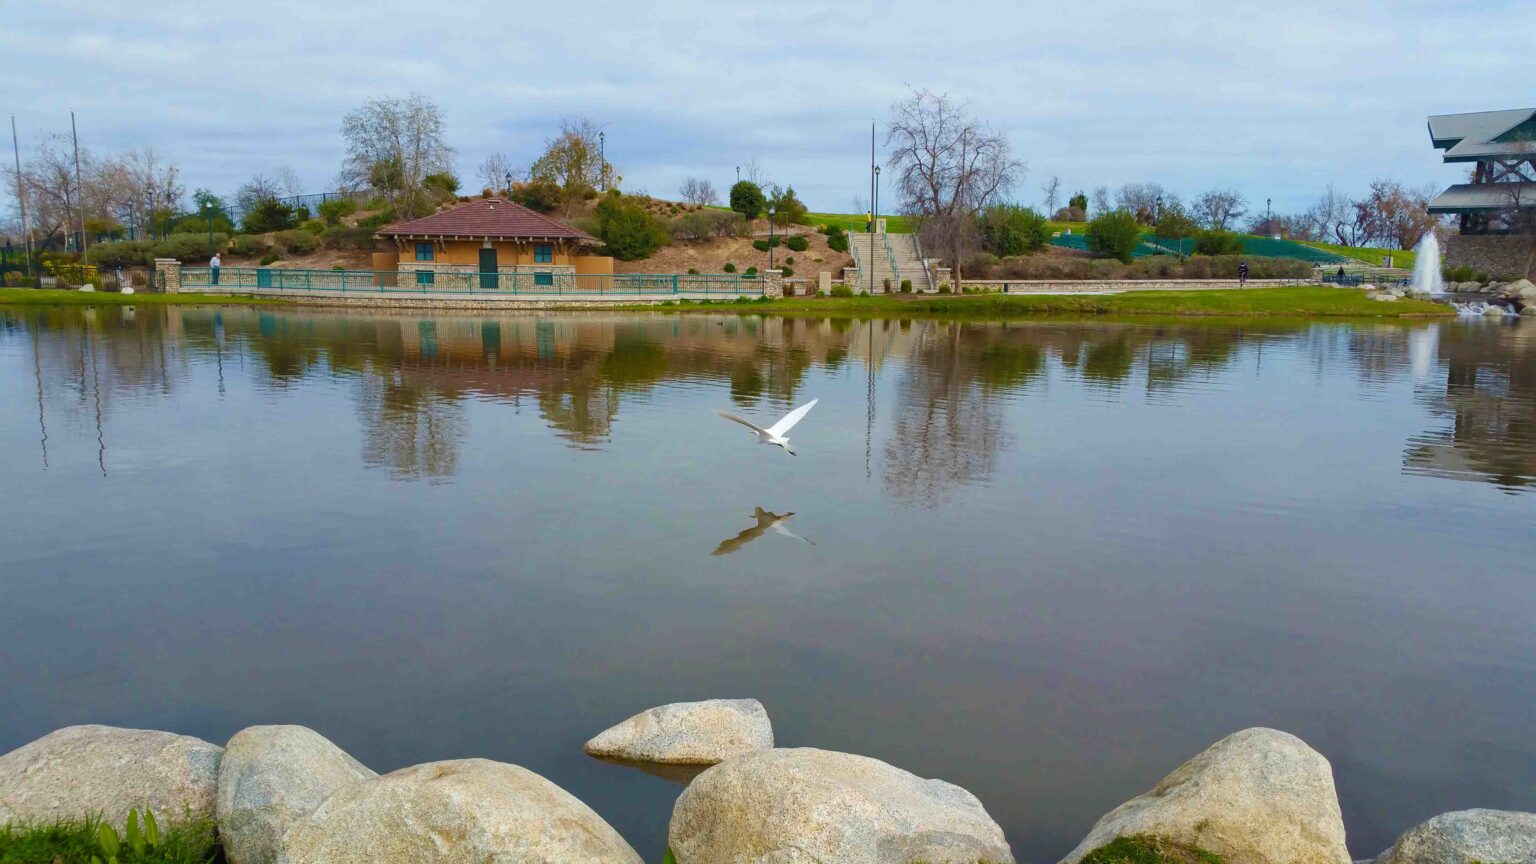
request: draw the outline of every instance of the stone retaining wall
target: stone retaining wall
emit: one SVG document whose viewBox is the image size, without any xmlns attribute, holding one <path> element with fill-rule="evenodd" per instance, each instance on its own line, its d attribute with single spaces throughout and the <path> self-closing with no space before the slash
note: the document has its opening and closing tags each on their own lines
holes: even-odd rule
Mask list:
<svg viewBox="0 0 1536 864">
<path fill-rule="evenodd" d="M 1532 268 L 1532 251 L 1536 238 L 1525 236 L 1501 235 L 1453 235 L 1448 239 L 1443 260 L 1444 266 L 1451 268 L 1466 266 L 1489 274 L 1498 279 L 1510 279 L 1529 276 Z"/>
</svg>

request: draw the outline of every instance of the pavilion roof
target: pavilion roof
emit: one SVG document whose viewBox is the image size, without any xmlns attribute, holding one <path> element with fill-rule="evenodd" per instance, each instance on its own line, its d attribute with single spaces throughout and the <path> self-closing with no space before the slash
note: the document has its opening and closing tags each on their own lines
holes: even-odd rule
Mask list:
<svg viewBox="0 0 1536 864">
<path fill-rule="evenodd" d="M 1454 185 L 1434 198 L 1427 207 L 1430 213 L 1494 212 L 1511 208 L 1517 199 L 1523 207 L 1536 206 L 1536 182 L 1519 182 L 1514 183 L 1462 184 Z"/>
<path fill-rule="evenodd" d="M 566 240 L 581 244 L 598 244 L 599 240 L 587 233 L 501 197 L 475 200 L 419 219 L 387 225 L 377 232 L 377 237 L 419 237 L 506 240 Z"/>
<path fill-rule="evenodd" d="M 1430 116 L 1427 121 L 1433 145 L 1437 148 L 1444 150 L 1443 159 L 1447 162 L 1477 161 L 1481 159 L 1506 158 L 1536 153 L 1536 108 L 1515 109 Z"/>
</svg>

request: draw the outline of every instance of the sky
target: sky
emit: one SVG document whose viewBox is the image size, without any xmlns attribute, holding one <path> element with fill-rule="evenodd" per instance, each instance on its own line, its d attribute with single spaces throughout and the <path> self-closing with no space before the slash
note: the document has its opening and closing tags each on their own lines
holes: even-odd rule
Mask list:
<svg viewBox="0 0 1536 864">
<path fill-rule="evenodd" d="M 76 110 L 82 147 L 109 154 L 149 145 L 178 165 L 186 187 L 230 193 L 251 175 L 291 167 L 307 193 L 334 190 L 344 150 L 341 116 L 370 98 L 422 92 L 441 106 L 463 185 L 477 188 L 476 167 L 494 150 L 529 165 L 564 117 L 588 117 L 605 127 L 608 154 L 628 190 L 673 198 L 686 176 L 706 177 L 722 192 L 754 160 L 766 179 L 792 186 L 813 211 L 851 211 L 868 191 L 869 127 L 917 87 L 947 94 L 1006 135 L 1029 170 L 1010 198 L 1039 207 L 1043 182 L 1058 175 L 1066 192 L 1151 180 L 1188 198 L 1218 186 L 1238 189 L 1257 213 L 1268 197 L 1277 213 L 1306 209 L 1328 184 L 1358 195 L 1378 176 L 1417 186 L 1457 183 L 1464 171 L 1440 163 L 1424 128 L 1429 114 L 1536 106 L 1528 47 L 1536 43 L 1536 14 L 1523 2 L 1098 2 L 1084 4 L 983 2 L 592 2 L 565 4 L 447 0 L 410 4 L 378 2 L 149 3 L 0 0 L 0 85 L 25 152 L 47 133 L 69 132 L 69 110 Z"/>
</svg>

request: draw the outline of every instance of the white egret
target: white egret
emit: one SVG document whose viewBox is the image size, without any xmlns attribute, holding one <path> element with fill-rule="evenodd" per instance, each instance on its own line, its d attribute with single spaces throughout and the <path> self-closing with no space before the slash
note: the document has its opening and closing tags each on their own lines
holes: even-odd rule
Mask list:
<svg viewBox="0 0 1536 864">
<path fill-rule="evenodd" d="M 814 399 L 812 401 L 795 409 L 771 426 L 764 428 L 734 414 L 725 411 L 715 410 L 719 416 L 747 427 L 755 433 L 758 443 L 779 446 L 791 455 L 797 455 L 794 449 L 790 446 L 787 434 L 820 400 Z"/>
</svg>

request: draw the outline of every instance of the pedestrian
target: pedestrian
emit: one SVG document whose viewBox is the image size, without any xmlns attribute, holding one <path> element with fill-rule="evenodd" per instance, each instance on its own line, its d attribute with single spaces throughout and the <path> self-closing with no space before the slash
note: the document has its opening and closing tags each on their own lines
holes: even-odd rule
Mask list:
<svg viewBox="0 0 1536 864">
<path fill-rule="evenodd" d="M 219 285 L 219 277 L 221 262 L 219 255 L 215 252 L 209 261 L 211 280 L 211 284 L 215 286 Z"/>
<path fill-rule="evenodd" d="M 1249 269 L 1248 261 L 1244 260 L 1240 262 L 1238 269 L 1238 273 L 1241 287 L 1246 285 Z"/>
</svg>

